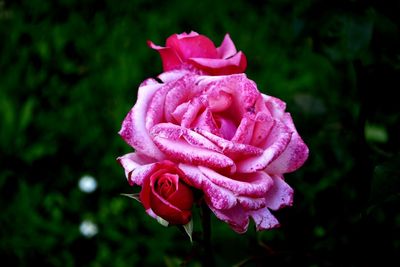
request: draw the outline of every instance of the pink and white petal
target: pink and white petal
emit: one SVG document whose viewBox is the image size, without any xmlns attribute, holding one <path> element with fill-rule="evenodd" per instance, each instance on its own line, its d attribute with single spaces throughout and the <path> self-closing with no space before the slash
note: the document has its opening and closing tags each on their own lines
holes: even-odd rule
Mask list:
<svg viewBox="0 0 400 267">
<path fill-rule="evenodd" d="M 165 98 L 164 110 L 165 110 L 164 116 L 168 122 L 171 122 L 173 117 L 173 113 L 178 106 L 191 100 L 195 96 L 200 94 L 200 88 L 195 85 L 195 79 L 196 75 L 191 74 L 189 75 L 185 75 L 176 80 L 169 81 L 167 84 L 169 85 L 169 89 Z"/>
<path fill-rule="evenodd" d="M 237 199 L 241 206 L 246 210 L 257 210 L 265 207 L 266 205 L 266 203 L 265 198 L 254 198 L 242 196 L 238 196 Z"/>
<path fill-rule="evenodd" d="M 219 57 L 225 59 L 230 57 L 236 54 L 237 52 L 236 48 L 228 33 L 227 33 L 224 38 L 221 44 L 217 49 L 217 50 Z"/>
<path fill-rule="evenodd" d="M 236 170 L 235 163 L 231 159 L 220 153 L 212 151 L 211 150 L 193 146 L 182 140 L 172 140 L 160 137 L 161 136 L 155 136 L 153 140 L 159 149 L 168 156 L 175 161 L 179 161 L 185 163 L 206 166 L 211 168 L 222 169 L 226 168 L 232 172 Z"/>
<path fill-rule="evenodd" d="M 173 119 L 177 120 L 176 119 L 176 115 L 178 115 L 180 111 L 176 111 L 179 106 L 183 103 L 187 103 L 187 100 L 190 99 L 190 93 L 188 88 L 192 88 L 190 87 L 192 86 L 188 87 L 184 85 L 183 80 L 181 84 L 177 84 L 170 89 L 166 96 L 165 101 L 164 107 L 165 111 L 165 118 L 167 122 L 173 122 Z M 181 119 L 183 115 L 181 111 Z M 180 119 L 177 121 L 179 122 L 182 120 Z M 186 105 L 186 109 L 187 111 L 187 107 Z"/>
<path fill-rule="evenodd" d="M 157 220 L 159 216 L 155 214 L 153 210 L 150 208 L 149 208 L 145 210 L 148 215 L 153 218 Z"/>
<path fill-rule="evenodd" d="M 261 99 L 261 94 L 257 88 L 255 82 L 247 78 L 247 76 L 243 73 L 238 74 L 233 74 L 225 76 L 198 76 L 195 83 L 204 88 L 207 92 L 216 88 L 223 88 L 223 92 L 224 91 L 228 93 L 233 97 L 231 106 L 233 104 L 232 110 L 236 109 L 242 114 L 246 113 L 254 109 L 255 105 Z"/>
<path fill-rule="evenodd" d="M 299 135 L 298 135 L 296 131 L 293 135 L 291 140 L 289 144 L 282 154 L 276 159 L 269 164 L 265 171 L 269 173 L 280 174 L 292 172 L 296 170 L 302 166 L 307 159 L 309 151 L 306 145 Z"/>
<path fill-rule="evenodd" d="M 229 209 L 236 205 L 238 200 L 234 193 L 217 185 L 213 183 L 210 180 L 206 179 L 203 182 L 203 184 L 202 189 L 209 204 L 215 209 L 220 210 L 224 210 Z"/>
<path fill-rule="evenodd" d="M 117 158 L 117 160 L 122 166 L 125 170 L 130 171 L 131 171 L 140 166 L 156 162 L 157 161 L 144 155 L 142 155 L 137 152 L 132 152 L 134 153 L 129 153 Z"/>
<path fill-rule="evenodd" d="M 233 107 L 231 108 L 240 110 L 240 112 L 244 117 L 244 114 L 253 114 L 256 112 L 255 107 L 257 102 L 259 102 L 261 98 L 261 94 L 259 91 L 255 82 L 247 78 L 246 74 L 237 74 L 235 75 L 230 75 L 224 80 L 222 84 L 226 87 L 231 89 L 230 93 L 234 96 Z"/>
<path fill-rule="evenodd" d="M 294 131 L 291 139 L 289 143 L 286 148 L 281 155 L 269 164 L 265 171 L 269 173 L 273 173 L 280 174 L 285 173 L 292 172 L 296 170 L 301 167 L 308 158 L 309 150 L 308 148 L 294 127 L 293 122 L 289 113 L 286 113 L 283 117 L 286 124 Z"/>
<path fill-rule="evenodd" d="M 164 110 L 164 106 L 166 95 L 170 89 L 170 85 L 165 85 L 155 92 L 148 106 L 146 117 L 146 129 L 149 130 L 156 124 L 157 124 L 165 120 L 164 117 L 165 112 Z"/>
<path fill-rule="evenodd" d="M 229 224 L 229 225 L 234 231 L 238 233 L 242 233 L 246 232 L 249 224 L 249 216 L 246 211 L 244 211 L 242 207 L 239 205 L 234 206 L 230 209 L 224 210 L 218 210 L 213 208 L 210 204 L 211 203 L 207 203 L 211 210 L 216 216 L 219 219 Z"/>
<path fill-rule="evenodd" d="M 181 124 L 182 119 L 184 115 L 187 111 L 190 104 L 189 102 L 184 102 L 177 106 L 175 110 L 171 113 L 172 116 L 178 124 Z"/>
<path fill-rule="evenodd" d="M 214 86 L 213 90 L 209 90 L 206 92 L 207 96 L 208 104 L 209 109 L 213 112 L 221 112 L 229 108 L 232 103 L 232 95 L 221 88 L 215 88 Z"/>
<path fill-rule="evenodd" d="M 191 128 L 191 124 L 195 121 L 201 109 L 206 106 L 205 101 L 206 100 L 201 98 L 201 97 L 197 97 L 193 99 L 192 99 L 185 114 L 183 115 L 181 123 L 182 126 L 187 128 Z"/>
<path fill-rule="evenodd" d="M 247 144 L 250 142 L 253 134 L 253 130 L 255 125 L 255 120 L 248 117 L 243 117 L 232 139 L 232 142 Z"/>
<path fill-rule="evenodd" d="M 292 206 L 293 200 L 293 194 L 294 192 L 292 188 L 283 180 L 282 176 L 276 175 L 272 175 L 271 177 L 273 180 L 273 185 L 266 195 L 265 199 L 266 205 L 269 208 L 273 210 L 277 210 L 284 207 L 288 206 Z"/>
<path fill-rule="evenodd" d="M 185 177 L 182 177 L 183 181 L 187 184 L 198 189 L 202 189 L 203 182 L 206 178 L 203 174 L 198 168 L 199 167 L 183 163 L 179 163 L 179 169 L 180 169 L 185 173 Z"/>
<path fill-rule="evenodd" d="M 266 193 L 270 188 L 272 186 L 273 182 L 269 175 L 264 172 L 257 172 L 246 174 L 238 173 L 230 177 L 223 176 L 212 169 L 202 166 L 198 166 L 199 169 L 210 181 L 219 186 L 229 190 L 237 195 L 255 197 L 264 197 Z"/>
<path fill-rule="evenodd" d="M 247 78 L 245 74 L 232 74 L 234 75 L 222 76 L 198 76 L 196 84 L 203 89 L 206 94 L 213 94 L 216 88 L 221 89 L 232 97 L 229 101 L 230 104 L 227 110 L 229 116 L 236 124 L 240 124 L 240 120 L 245 116 L 249 118 L 255 116 L 256 111 L 255 104 L 263 100 L 257 88 L 256 84 L 251 80 Z"/>
<path fill-rule="evenodd" d="M 180 34 L 176 34 L 176 38 L 179 39 L 180 39 L 188 37 L 192 37 L 200 35 L 196 32 L 194 31 L 192 31 L 189 33 L 184 32 Z"/>
<path fill-rule="evenodd" d="M 255 119 L 255 124 L 252 137 L 250 143 L 251 145 L 259 147 L 266 141 L 272 129 L 275 124 L 275 122 L 273 118 L 267 114 L 263 112 L 258 112 Z"/>
<path fill-rule="evenodd" d="M 143 183 L 144 179 L 153 173 L 156 167 L 155 163 L 150 164 L 144 165 L 143 165 L 136 168 L 131 172 L 129 173 L 128 177 L 128 181 L 130 184 L 131 185 L 136 184 L 141 186 Z"/>
<path fill-rule="evenodd" d="M 167 83 L 177 80 L 190 73 L 186 70 L 184 70 L 178 69 L 180 70 L 176 70 L 166 71 L 164 72 L 159 75 L 158 76 L 158 77 L 162 82 Z"/>
<path fill-rule="evenodd" d="M 228 76 L 220 76 L 202 75 L 198 75 L 195 82 L 198 86 L 202 87 L 206 91 L 207 91 L 206 88 L 208 86 L 213 86 L 216 84 L 222 83 Z M 216 87 L 218 87 L 217 85 Z M 228 92 L 230 92 L 229 90 Z"/>
<path fill-rule="evenodd" d="M 271 213 L 268 208 L 264 207 L 264 208 L 258 210 L 252 211 L 248 211 L 249 215 L 251 216 L 255 223 L 257 231 L 259 231 L 271 229 L 279 227 L 280 225 L 278 221 Z"/>
<path fill-rule="evenodd" d="M 207 149 L 215 151 L 221 151 L 219 147 L 209 140 L 203 136 L 189 129 L 178 126 L 171 123 L 161 123 L 156 125 L 152 128 L 150 133 L 153 137 L 157 136 L 168 139 L 176 141 L 182 138 L 187 141 L 191 145 Z"/>
<path fill-rule="evenodd" d="M 146 86 L 140 87 L 138 93 L 137 101 L 134 107 L 130 111 L 125 118 L 122 124 L 121 130 L 119 132 L 120 136 L 130 145 L 138 151 L 150 157 L 156 159 L 161 160 L 165 157 L 155 145 L 151 139 L 145 125 L 145 120 L 149 103 L 155 92 L 161 88 L 163 84 L 152 84 Z"/>
<path fill-rule="evenodd" d="M 215 122 L 221 126 L 219 128 L 220 136 L 226 140 L 231 140 L 236 132 L 237 128 L 235 123 L 230 119 L 226 117 L 220 116 L 215 114 L 213 115 Z"/>
<path fill-rule="evenodd" d="M 163 87 L 155 93 L 153 97 L 149 106 L 146 125 L 147 129 L 149 129 L 155 124 L 166 120 L 171 123 L 172 119 L 172 113 L 179 104 L 186 101 L 186 99 L 190 99 L 191 95 L 195 94 L 194 78 L 193 75 L 186 75 L 187 73 L 182 71 L 180 74 L 184 73 L 185 75 L 181 76 L 176 76 L 180 78 L 173 80 L 168 81 L 170 82 L 165 83 Z M 175 77 L 174 73 L 171 75 Z"/>
<path fill-rule="evenodd" d="M 142 156 L 137 153 L 130 153 L 125 155 L 118 158 L 119 163 L 123 166 L 127 178 L 130 185 L 136 184 L 141 186 L 145 178 L 153 172 L 156 166 L 154 162 L 152 164 L 150 159 Z"/>
<path fill-rule="evenodd" d="M 289 143 L 291 139 L 292 133 L 288 127 L 278 121 L 271 131 L 265 145 L 267 147 L 264 151 L 262 155 L 248 158 L 237 163 L 237 167 L 238 172 L 247 173 L 251 173 L 255 171 L 263 170 L 274 160 L 280 156 L 285 150 Z"/>
<path fill-rule="evenodd" d="M 225 139 L 218 136 L 209 132 L 199 128 L 195 128 L 194 130 L 200 134 L 216 144 L 219 148 L 221 148 L 223 153 L 225 154 L 229 153 L 229 154 L 245 156 L 249 156 L 260 155 L 263 153 L 263 150 L 257 147 L 256 147 L 249 145 L 236 143 Z"/>
<path fill-rule="evenodd" d="M 278 119 L 282 117 L 285 112 L 286 107 L 286 103 L 283 101 L 275 97 L 263 94 L 262 94 L 265 104 L 267 108 L 271 113 L 273 117 Z"/>
<path fill-rule="evenodd" d="M 141 87 L 149 85 L 160 84 L 158 81 L 152 78 L 149 78 L 145 80 L 140 84 L 139 88 L 140 87 Z"/>
<path fill-rule="evenodd" d="M 207 200 L 214 209 L 229 209 L 236 205 L 237 201 L 237 197 L 233 193 L 226 189 L 222 188 L 215 184 L 210 181 L 196 166 L 180 163 L 179 168 L 185 173 L 185 177 L 183 179 L 186 183 L 196 188 L 201 189 L 204 193 Z"/>
<path fill-rule="evenodd" d="M 191 123 L 192 128 L 204 129 L 202 130 L 207 131 L 215 134 L 219 134 L 219 129 L 218 129 L 212 113 L 209 109 L 210 108 L 206 108 L 195 120 L 192 124 Z"/>
</svg>

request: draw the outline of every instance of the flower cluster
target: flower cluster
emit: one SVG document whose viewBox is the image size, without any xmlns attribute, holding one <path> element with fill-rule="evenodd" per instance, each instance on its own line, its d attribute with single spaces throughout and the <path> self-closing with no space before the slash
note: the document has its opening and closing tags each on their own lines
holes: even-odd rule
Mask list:
<svg viewBox="0 0 400 267">
<path fill-rule="evenodd" d="M 127 179 L 131 185 L 141 186 L 139 199 L 150 216 L 167 223 L 181 225 L 187 224 L 191 219 L 191 211 L 195 198 L 193 193 L 195 189 L 202 193 L 201 200 L 205 202 L 217 218 L 229 224 L 232 229 L 240 234 L 247 230 L 251 217 L 258 231 L 279 226 L 277 219 L 269 211 L 292 205 L 293 189 L 284 181 L 283 174 L 296 170 L 304 163 L 308 156 L 308 149 L 296 130 L 290 114 L 285 111 L 285 103 L 277 98 L 263 94 L 259 91 L 255 82 L 247 78 L 244 73 L 247 63 L 245 55 L 237 51 L 228 33 L 220 46 L 216 47 L 210 39 L 195 32 L 172 35 L 168 38 L 164 47 L 148 42 L 149 46 L 159 52 L 163 63 L 164 72 L 155 79 L 147 79 L 139 87 L 137 101 L 124 120 L 119 134 L 136 151 L 118 158 L 125 171 Z"/>
</svg>

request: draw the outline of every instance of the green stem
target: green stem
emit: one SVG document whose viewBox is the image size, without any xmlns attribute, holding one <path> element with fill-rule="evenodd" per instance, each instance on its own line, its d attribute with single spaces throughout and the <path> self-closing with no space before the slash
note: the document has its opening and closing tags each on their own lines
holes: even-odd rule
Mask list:
<svg viewBox="0 0 400 267">
<path fill-rule="evenodd" d="M 201 205 L 201 220 L 203 232 L 203 238 L 202 242 L 203 248 L 203 253 L 201 261 L 202 261 L 203 266 L 212 267 L 216 266 L 215 265 L 214 257 L 211 242 L 211 219 L 210 210 L 205 202 L 203 201 Z"/>
</svg>

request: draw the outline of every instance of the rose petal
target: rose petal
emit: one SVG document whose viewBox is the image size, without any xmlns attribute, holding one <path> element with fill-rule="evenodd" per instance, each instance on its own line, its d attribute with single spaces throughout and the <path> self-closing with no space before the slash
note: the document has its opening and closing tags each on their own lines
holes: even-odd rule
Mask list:
<svg viewBox="0 0 400 267">
<path fill-rule="evenodd" d="M 178 189 L 172 194 L 168 197 L 167 201 L 169 202 L 176 207 L 181 210 L 190 210 L 193 204 L 193 194 L 191 190 L 188 186 L 181 182 L 179 182 L 178 185 Z"/>
<path fill-rule="evenodd" d="M 249 143 L 253 134 L 254 124 L 255 126 L 255 121 L 252 119 L 247 117 L 243 117 L 232 139 L 233 142 L 247 144 Z"/>
<path fill-rule="evenodd" d="M 253 219 L 255 223 L 257 231 L 259 231 L 276 228 L 280 226 L 280 225 L 277 219 L 273 216 L 269 210 L 266 207 L 255 211 L 249 211 L 248 213 Z"/>
<path fill-rule="evenodd" d="M 141 186 L 145 178 L 153 171 L 155 167 L 154 163 L 150 162 L 153 161 L 137 153 L 129 153 L 117 159 L 124 168 L 126 176 L 130 185 L 132 186 L 136 184 Z"/>
<path fill-rule="evenodd" d="M 230 209 L 224 210 L 219 210 L 215 209 L 208 203 L 207 203 L 209 206 L 211 210 L 216 216 L 219 219 L 228 223 L 231 228 L 238 233 L 242 233 L 246 232 L 249 224 L 249 217 L 247 214 L 239 204 L 235 206 Z"/>
<path fill-rule="evenodd" d="M 237 163 L 237 167 L 238 172 L 247 173 L 251 173 L 255 171 L 262 170 L 264 169 L 285 150 L 289 143 L 291 139 L 292 133 L 290 129 L 282 123 L 276 121 L 276 124 L 271 131 L 266 144 L 267 147 L 264 151 L 262 155 L 249 158 L 243 160 Z"/>
<path fill-rule="evenodd" d="M 229 58 L 225 59 L 217 59 L 197 57 L 193 57 L 188 59 L 188 61 L 198 68 L 203 70 L 207 73 L 213 75 L 228 75 L 242 73 L 244 72 L 247 66 L 247 60 L 245 55 L 241 51 L 235 55 Z"/>
<path fill-rule="evenodd" d="M 185 224 L 189 222 L 191 215 L 191 211 L 185 210 L 181 210 L 171 204 L 160 196 L 153 190 L 152 192 L 148 194 L 149 196 L 150 204 L 151 208 L 154 212 L 156 214 L 172 224 Z M 142 191 L 143 193 L 143 188 Z"/>
<path fill-rule="evenodd" d="M 147 41 L 147 43 L 149 47 L 158 51 L 161 57 L 163 66 L 163 70 L 166 71 L 172 70 L 178 67 L 182 64 L 182 61 L 179 55 L 172 49 L 168 47 L 163 47 L 156 45 L 152 42 L 151 41 Z"/>
<path fill-rule="evenodd" d="M 140 201 L 144 207 L 146 211 L 151 210 L 151 212 L 149 213 L 148 211 L 148 214 L 151 214 L 152 212 L 151 207 L 151 203 L 150 199 L 151 189 L 150 184 L 147 179 L 147 182 L 142 182 L 142 187 L 141 191 L 139 195 Z M 156 164 L 154 164 L 150 167 L 153 167 L 150 172 L 146 174 L 145 178 L 149 179 L 148 175 L 150 175 L 153 170 L 154 172 L 154 166 L 155 168 Z"/>
<path fill-rule="evenodd" d="M 159 123 L 164 120 L 164 105 L 167 92 L 170 90 L 170 84 L 166 84 L 168 85 L 165 85 L 155 92 L 148 106 L 146 117 L 146 129 L 148 130 L 156 124 Z"/>
<path fill-rule="evenodd" d="M 232 98 L 231 94 L 228 93 L 223 90 L 212 90 L 214 91 L 207 92 L 207 97 L 209 109 L 213 112 L 221 112 L 229 108 L 232 102 Z"/>
<path fill-rule="evenodd" d="M 182 118 L 181 125 L 182 127 L 191 128 L 191 125 L 195 120 L 196 119 L 199 112 L 204 106 L 205 108 L 205 100 L 199 97 L 195 97 L 197 98 L 192 99 L 189 104 L 186 112 L 183 116 Z"/>
<path fill-rule="evenodd" d="M 202 165 L 207 167 L 220 169 L 224 168 L 228 168 L 232 173 L 236 169 L 235 164 L 231 159 L 222 154 L 210 150 L 192 146 L 184 141 L 178 140 L 170 140 L 159 136 L 155 136 L 153 140 L 157 147 L 173 160 L 196 165 Z"/>
<path fill-rule="evenodd" d="M 218 209 L 229 209 L 233 207 L 237 203 L 237 199 L 235 195 L 230 191 L 219 186 L 213 183 L 200 171 L 198 167 L 180 163 L 179 167 L 185 174 L 184 181 L 188 184 L 203 191 L 208 202 L 213 208 Z"/>
<path fill-rule="evenodd" d="M 257 87 L 254 81 L 247 78 L 245 74 L 241 73 L 242 74 L 234 74 L 226 76 L 198 76 L 195 83 L 204 88 L 204 92 L 205 91 L 213 90 L 213 88 L 223 88 L 223 90 L 231 95 L 233 100 L 231 105 L 230 112 L 236 114 L 231 114 L 235 117 L 242 118 L 244 114 L 252 111 L 255 112 L 255 107 L 258 102 L 262 101 L 262 96 Z"/>
<path fill-rule="evenodd" d="M 203 191 L 205 195 L 205 197 L 212 207 L 219 210 L 224 210 L 229 209 L 236 205 L 238 201 L 238 199 L 235 195 L 234 193 L 215 184 L 207 179 L 203 182 Z"/>
<path fill-rule="evenodd" d="M 192 127 L 195 128 L 204 129 L 202 130 L 210 132 L 216 134 L 220 133 L 219 132 L 219 129 L 218 129 L 212 113 L 209 109 L 210 108 L 206 108 L 196 119 L 192 124 Z"/>
<path fill-rule="evenodd" d="M 173 113 L 177 107 L 186 102 L 190 100 L 195 96 L 199 94 L 200 88 L 195 86 L 194 82 L 194 78 L 193 74 L 191 75 L 185 75 L 176 80 L 170 81 L 167 84 L 169 85 L 169 89 L 167 93 L 165 98 L 164 109 L 165 110 L 164 115 L 167 122 L 172 122 Z"/>
<path fill-rule="evenodd" d="M 286 113 L 283 117 L 285 123 L 292 129 L 293 133 L 290 142 L 287 146 L 285 150 L 280 154 L 278 158 L 271 162 L 265 170 L 269 173 L 286 173 L 294 171 L 302 166 L 307 159 L 309 151 L 308 148 L 298 133 L 295 128 L 291 117 L 289 113 Z"/>
<path fill-rule="evenodd" d="M 281 176 L 277 175 L 272 175 L 271 177 L 273 180 L 273 185 L 270 189 L 266 195 L 265 199 L 267 207 L 273 210 L 277 210 L 286 206 L 292 206 L 293 200 L 293 189 L 283 180 Z"/>
<path fill-rule="evenodd" d="M 127 115 L 124 120 L 122 124 L 121 130 L 119 132 L 120 136 L 130 145 L 138 151 L 150 157 L 155 159 L 162 160 L 164 156 L 155 145 L 152 141 L 145 126 L 145 120 L 148 106 L 152 97 L 157 90 L 159 90 L 162 84 L 153 84 L 145 86 L 139 88 L 138 96 L 137 101 L 135 105 Z"/>
<path fill-rule="evenodd" d="M 236 143 L 225 139 L 211 133 L 202 129 L 196 128 L 194 130 L 216 144 L 219 148 L 221 148 L 223 153 L 226 154 L 232 154 L 235 156 L 248 156 L 261 155 L 263 152 L 263 150 L 259 148 L 249 145 Z"/>
<path fill-rule="evenodd" d="M 187 59 L 195 57 L 210 58 L 217 58 L 218 54 L 215 46 L 211 40 L 205 36 L 201 35 L 194 35 L 178 36 L 176 33 L 167 39 L 166 44 L 167 47 L 170 47 L 175 50 L 178 56 L 182 59 Z"/>
<path fill-rule="evenodd" d="M 190 90 L 189 90 L 183 86 L 177 86 L 179 85 L 175 86 L 167 93 L 166 98 L 165 105 L 164 103 L 165 114 L 164 114 L 167 122 L 173 122 L 173 118 L 179 123 L 180 123 L 183 116 L 183 111 L 187 111 L 188 104 L 187 99 L 190 99 Z M 177 110 L 177 106 L 178 108 L 179 106 L 181 111 Z M 182 104 L 186 104 L 183 107 Z"/>
<path fill-rule="evenodd" d="M 157 76 L 163 83 L 168 83 L 177 80 L 190 73 L 189 71 L 180 69 L 178 70 L 166 71 Z"/>
<path fill-rule="evenodd" d="M 140 87 L 146 86 L 149 85 L 153 85 L 158 84 L 160 83 L 156 80 L 152 78 L 149 78 L 145 80 L 140 84 L 139 88 Z"/>
<path fill-rule="evenodd" d="M 220 136 L 226 140 L 231 140 L 236 132 L 237 128 L 235 124 L 231 119 L 224 117 L 216 115 L 214 115 L 214 119 L 220 126 L 219 133 L 220 131 Z"/>
<path fill-rule="evenodd" d="M 132 152 L 134 153 L 129 153 L 117 158 L 117 160 L 123 167 L 126 171 L 130 172 L 134 170 L 136 168 L 142 165 L 150 164 L 155 162 L 155 160 L 148 157 L 144 155 L 142 155 L 136 152 Z"/>
<path fill-rule="evenodd" d="M 184 33 L 176 34 L 176 36 L 179 40 L 180 39 L 188 37 L 194 37 L 200 35 L 196 32 L 194 31 L 189 32 L 191 33 L 182 32 Z"/>
<path fill-rule="evenodd" d="M 262 95 L 262 96 L 266 106 L 271 113 L 274 118 L 281 118 L 285 112 L 286 107 L 286 103 L 279 99 L 278 98 L 263 94 Z"/>
<path fill-rule="evenodd" d="M 254 197 L 263 197 L 272 185 L 273 182 L 269 175 L 264 172 L 257 172 L 246 174 L 239 173 L 235 174 L 233 178 L 229 178 L 220 174 L 209 168 L 201 166 L 198 166 L 199 169 L 210 181 L 219 186 L 229 190 L 237 195 L 249 196 Z"/>
<path fill-rule="evenodd" d="M 262 208 L 266 206 L 266 202 L 265 198 L 255 198 L 240 196 L 239 198 L 238 196 L 238 201 L 242 207 L 246 210 L 256 210 Z"/>
<path fill-rule="evenodd" d="M 228 33 L 227 33 L 224 38 L 220 46 L 220 47 L 217 48 L 217 50 L 219 57 L 225 59 L 230 57 L 236 54 L 237 52 L 236 48 Z"/>
<path fill-rule="evenodd" d="M 256 116 L 255 121 L 255 125 L 253 131 L 253 132 L 250 143 L 251 145 L 259 147 L 264 147 L 263 144 L 265 144 L 269 135 L 271 130 L 275 124 L 275 122 L 273 118 L 267 114 L 263 112 L 259 112 Z"/>
<path fill-rule="evenodd" d="M 150 129 L 153 125 L 166 120 L 170 123 L 172 120 L 172 113 L 179 104 L 186 99 L 190 99 L 192 94 L 195 94 L 194 85 L 193 87 L 194 82 L 193 75 L 182 75 L 176 80 L 172 80 L 167 83 L 154 94 L 149 105 L 147 114 L 146 119 L 146 128 Z M 192 90 L 187 89 L 191 88 Z"/>
<path fill-rule="evenodd" d="M 185 128 L 169 123 L 161 123 L 154 126 L 151 130 L 151 136 L 157 136 L 171 140 L 180 140 L 182 136 L 188 143 L 194 146 L 216 151 L 220 151 L 219 147 L 217 146 L 206 138 L 199 134 L 189 129 Z"/>
</svg>

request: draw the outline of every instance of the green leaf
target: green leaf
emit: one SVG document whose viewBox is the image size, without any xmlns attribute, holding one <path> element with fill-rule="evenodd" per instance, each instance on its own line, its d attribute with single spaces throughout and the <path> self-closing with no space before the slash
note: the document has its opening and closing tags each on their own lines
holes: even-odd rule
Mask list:
<svg viewBox="0 0 400 267">
<path fill-rule="evenodd" d="M 365 133 L 365 137 L 367 141 L 381 143 L 386 143 L 388 140 L 388 135 L 385 127 L 384 127 L 380 125 L 370 124 L 366 124 L 365 127 L 364 131 Z"/>
<path fill-rule="evenodd" d="M 35 99 L 33 98 L 29 98 L 24 104 L 20 112 L 20 124 L 19 126 L 21 131 L 25 130 L 27 126 L 28 126 L 32 119 L 33 111 L 33 109 L 35 105 Z"/>
<path fill-rule="evenodd" d="M 400 155 L 396 155 L 398 156 L 392 158 L 385 163 L 375 167 L 373 179 L 371 185 L 371 198 L 372 204 L 378 204 L 391 199 L 400 195 L 400 171 L 398 167 L 400 164 Z"/>
<path fill-rule="evenodd" d="M 139 202 L 141 203 L 139 196 L 139 193 L 130 194 L 122 193 L 120 194 L 123 196 L 124 196 L 134 199 Z"/>
<path fill-rule="evenodd" d="M 334 61 L 353 60 L 357 58 L 363 50 L 367 48 L 370 42 L 372 36 L 373 22 L 369 15 L 362 15 L 356 16 L 352 15 L 334 14 L 325 26 L 321 28 L 323 38 L 331 41 L 324 43 L 323 48 L 324 52 Z"/>
<path fill-rule="evenodd" d="M 169 222 L 158 216 L 157 217 L 156 219 L 158 223 L 159 223 L 165 227 L 167 227 L 169 224 Z"/>
<path fill-rule="evenodd" d="M 190 220 L 187 224 L 183 225 L 183 227 L 185 231 L 189 237 L 190 238 L 190 242 L 193 243 L 192 235 L 193 231 L 193 220 Z"/>
</svg>

